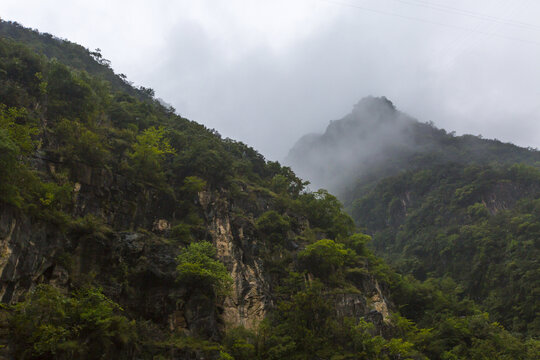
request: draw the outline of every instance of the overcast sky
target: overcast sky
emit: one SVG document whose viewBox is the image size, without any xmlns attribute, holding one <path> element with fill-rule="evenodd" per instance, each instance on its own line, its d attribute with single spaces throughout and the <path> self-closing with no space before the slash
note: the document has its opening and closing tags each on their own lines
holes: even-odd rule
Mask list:
<svg viewBox="0 0 540 360">
<path fill-rule="evenodd" d="M 368 95 L 387 96 L 397 107 L 422 121 L 432 121 L 438 126 L 459 133 L 471 133 L 533 147 L 540 147 L 540 1 L 530 0 L 197 0 L 186 1 L 40 0 L 0 0 L 0 17 L 76 42 L 91 49 L 100 48 L 104 57 L 110 60 L 115 71 L 126 74 L 135 84 L 154 88 L 157 96 L 174 106 L 179 114 L 218 130 L 222 135 L 246 142 L 273 160 L 281 160 L 299 137 L 306 133 L 323 131 L 329 121 L 343 117 L 360 98 Z"/>
</svg>

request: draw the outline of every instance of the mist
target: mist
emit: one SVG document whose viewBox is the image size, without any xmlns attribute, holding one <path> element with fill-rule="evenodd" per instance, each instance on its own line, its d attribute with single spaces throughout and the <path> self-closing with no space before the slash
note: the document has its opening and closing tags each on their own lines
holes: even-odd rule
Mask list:
<svg viewBox="0 0 540 360">
<path fill-rule="evenodd" d="M 414 1 L 320 1 L 316 0 L 263 2 L 239 1 L 134 1 L 129 4 L 98 0 L 90 3 L 79 1 L 23 1 L 5 0 L 0 5 L 2 17 L 79 43 L 92 49 L 99 48 L 117 72 L 126 74 L 135 84 L 153 88 L 157 96 L 175 107 L 180 114 L 254 147 L 270 160 L 283 160 L 297 139 L 308 133 L 322 132 L 330 119 L 338 119 L 348 112 L 351 105 L 368 95 L 386 96 L 402 111 L 424 121 L 433 121 L 437 126 L 459 133 L 471 133 L 533 147 L 540 147 L 540 86 L 540 25 L 536 24 L 540 14 L 540 3 L 533 1 L 440 1 L 433 3 Z"/>
<path fill-rule="evenodd" d="M 420 145 L 415 141 L 412 126 L 419 123 L 415 119 L 397 110 L 390 100 L 384 97 L 377 98 L 371 96 L 363 99 L 357 103 L 349 114 L 338 120 L 331 121 L 324 133 L 320 134 L 309 134 L 304 136 L 294 145 L 285 160 L 285 164 L 289 165 L 303 178 L 310 181 L 310 188 L 314 190 L 324 188 L 338 194 L 343 192 L 343 189 L 363 175 L 365 169 L 372 171 L 373 168 L 383 164 L 393 157 L 392 153 L 397 150 L 410 152 L 419 150 Z"/>
</svg>

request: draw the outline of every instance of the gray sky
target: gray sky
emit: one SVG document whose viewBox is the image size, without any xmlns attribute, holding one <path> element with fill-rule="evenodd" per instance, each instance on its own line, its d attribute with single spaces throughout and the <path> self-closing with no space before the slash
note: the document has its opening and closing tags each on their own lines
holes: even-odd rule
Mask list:
<svg viewBox="0 0 540 360">
<path fill-rule="evenodd" d="M 135 84 L 154 88 L 157 96 L 174 106 L 180 114 L 217 130 L 223 135 L 246 142 L 272 160 L 281 160 L 299 137 L 308 132 L 321 132 L 331 120 L 347 114 L 359 99 L 367 95 L 386 96 L 401 110 L 423 121 L 432 121 L 438 126 L 459 133 L 471 133 L 533 147 L 540 147 L 540 1 L 530 0 L 202 0 L 171 1 L 56 0 L 1 0 L 0 17 L 82 44 L 90 49 L 101 48 L 103 56 L 110 60 L 115 71 L 126 74 Z"/>
</svg>

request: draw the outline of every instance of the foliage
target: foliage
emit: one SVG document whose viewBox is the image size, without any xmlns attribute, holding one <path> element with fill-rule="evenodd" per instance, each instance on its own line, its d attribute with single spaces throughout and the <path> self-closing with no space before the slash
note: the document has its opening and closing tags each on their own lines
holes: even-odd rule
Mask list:
<svg viewBox="0 0 540 360">
<path fill-rule="evenodd" d="M 520 164 L 509 166 L 484 166 L 455 164 L 431 169 L 427 177 L 425 171 L 410 171 L 398 176 L 386 179 L 356 202 L 353 213 L 358 222 L 364 224 L 374 235 L 373 246 L 403 272 L 412 274 L 420 279 L 426 279 L 427 275 L 453 278 L 462 286 L 464 293 L 484 306 L 491 316 L 512 331 L 537 336 L 540 328 L 538 315 L 533 309 L 538 307 L 537 295 L 540 290 L 533 279 L 538 272 L 539 240 L 540 219 L 536 210 L 539 206 L 540 190 L 540 172 L 537 168 Z M 394 207 L 395 200 L 399 200 L 400 206 Z"/>
<path fill-rule="evenodd" d="M 165 137 L 165 129 L 162 127 L 152 127 L 145 130 L 139 135 L 136 136 L 136 141 L 132 146 L 132 151 L 129 155 L 131 161 L 131 165 L 136 174 L 146 181 L 152 182 L 159 181 L 162 176 L 161 167 L 161 163 L 164 159 L 165 155 L 170 154 L 174 154 L 175 152 Z"/>
<path fill-rule="evenodd" d="M 26 359 L 71 359 L 75 358 L 100 359 L 104 357 L 128 358 L 129 348 L 133 347 L 136 339 L 134 323 L 118 313 L 123 309 L 102 294 L 101 290 L 93 288 L 82 289 L 69 296 L 62 295 L 56 288 L 46 285 L 41 285 L 28 295 L 27 300 L 14 306 L 11 322 L 12 331 L 11 335 L 16 345 L 15 350 L 17 358 Z"/>
<path fill-rule="evenodd" d="M 182 188 L 183 191 L 187 194 L 193 196 L 202 191 L 207 185 L 207 183 L 202 179 L 196 176 L 189 176 L 184 179 L 184 184 Z"/>
<path fill-rule="evenodd" d="M 123 77 L 115 75 L 109 65 L 109 61 L 103 58 L 99 49 L 92 51 L 65 39 L 61 39 L 50 34 L 28 29 L 15 22 L 8 22 L 2 21 L 0 24 L 0 33 L 2 37 L 9 38 L 27 45 L 33 52 L 40 53 L 51 59 L 58 59 L 58 61 L 73 68 L 86 71 L 106 80 L 111 83 L 116 90 L 120 90 L 136 96 L 143 97 L 143 93 L 132 87 Z"/>
<path fill-rule="evenodd" d="M 195 288 L 205 292 L 209 291 L 219 295 L 226 294 L 230 289 L 232 281 L 226 268 L 220 261 L 215 259 L 216 253 L 216 249 L 211 243 L 203 241 L 189 244 L 187 248 L 183 250 L 177 258 L 177 267 L 178 281 L 192 288 Z"/>
<path fill-rule="evenodd" d="M 92 166 L 104 166 L 108 161 L 111 155 L 107 145 L 102 134 L 92 131 L 82 124 L 76 121 L 72 121 L 65 119 L 60 120 L 55 130 L 58 137 L 61 139 L 62 143 L 59 153 L 70 161 L 75 163 L 82 162 Z"/>
<path fill-rule="evenodd" d="M 351 254 L 345 249 L 344 245 L 337 243 L 329 239 L 323 239 L 309 245 L 302 251 L 298 255 L 299 261 L 306 270 L 315 275 L 321 278 L 325 278 L 338 271 L 338 269 L 344 265 L 347 258 Z"/>
<path fill-rule="evenodd" d="M 278 305 L 279 310 L 273 319 L 272 327 L 263 326 L 262 333 L 262 359 L 311 359 L 315 358 L 334 359 L 397 359 L 401 358 L 416 359 L 426 359 L 415 349 L 413 344 L 398 338 L 388 340 L 376 334 L 374 325 L 363 320 L 350 318 L 336 319 L 333 315 L 335 300 L 331 297 L 324 294 L 321 284 L 315 282 L 304 290 L 293 295 L 290 300 L 282 302 Z"/>
<path fill-rule="evenodd" d="M 327 234 L 331 238 L 350 235 L 354 230 L 355 226 L 352 219 L 342 211 L 343 206 L 336 197 L 330 194 L 325 190 L 320 190 L 313 193 L 308 193 L 302 194 L 300 198 L 303 208 L 312 227 L 316 228 L 325 229 Z"/>
<path fill-rule="evenodd" d="M 239 327 L 228 330 L 224 339 L 223 340 L 223 344 L 228 353 L 236 360 L 250 360 L 256 358 L 257 351 L 256 346 L 257 342 L 257 338 L 256 334 L 250 331 L 243 327 Z"/>
<path fill-rule="evenodd" d="M 267 238 L 274 243 L 283 243 L 283 239 L 286 239 L 287 232 L 290 228 L 290 223 L 288 219 L 282 216 L 274 210 L 271 210 L 264 213 L 257 219 L 255 224 L 257 229 L 261 234 L 262 236 Z"/>
<path fill-rule="evenodd" d="M 23 191 L 20 187 L 30 180 L 32 176 L 29 172 L 27 166 L 31 153 L 37 147 L 37 142 L 33 137 L 38 134 L 38 129 L 35 123 L 29 117 L 24 109 L 12 108 L 7 108 L 4 104 L 0 104 L 0 199 L 6 202 L 21 206 Z"/>
</svg>

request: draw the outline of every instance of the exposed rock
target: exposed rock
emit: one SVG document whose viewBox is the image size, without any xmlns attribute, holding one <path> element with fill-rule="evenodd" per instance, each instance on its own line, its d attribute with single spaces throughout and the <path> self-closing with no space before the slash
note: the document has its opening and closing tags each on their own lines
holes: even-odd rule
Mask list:
<svg viewBox="0 0 540 360">
<path fill-rule="evenodd" d="M 251 192 L 249 200 L 229 201 L 227 194 L 218 190 L 200 192 L 195 203 L 204 215 L 206 236 L 216 246 L 218 258 L 223 262 L 233 278 L 232 291 L 225 297 L 216 299 L 202 293 L 181 287 L 176 280 L 176 258 L 182 246 L 161 236 L 166 235 L 174 222 L 178 212 L 173 198 L 157 190 L 147 189 L 138 192 L 123 178 L 105 170 L 82 166 L 75 179 L 72 214 L 75 218 L 91 215 L 105 222 L 94 229 L 63 227 L 24 214 L 16 209 L 3 205 L 0 210 L 0 300 L 7 303 L 21 301 L 26 293 L 40 283 L 53 284 L 67 292 L 79 284 L 93 279 L 102 287 L 106 295 L 114 299 L 128 312 L 170 330 L 218 341 L 225 329 L 240 326 L 255 330 L 274 303 L 271 294 L 271 280 L 265 272 L 258 250 L 261 246 L 253 220 L 269 208 L 268 198 Z M 382 333 L 388 324 L 388 306 L 380 289 L 373 279 L 366 279 L 361 294 L 343 295 L 337 302 L 336 313 L 340 316 L 371 319 Z M 295 234 L 291 233 L 287 242 L 292 250 L 300 250 L 302 246 L 291 240 Z M 199 355 L 182 354 L 170 358 L 195 358 Z M 308 226 L 305 219 L 298 219 L 300 229 Z M 242 209 L 242 215 L 238 216 L 237 209 Z"/>
<path fill-rule="evenodd" d="M 153 227 L 153 231 L 156 231 L 163 232 L 170 229 L 171 227 L 170 222 L 165 219 L 158 219 L 154 221 Z"/>
<path fill-rule="evenodd" d="M 379 334 L 384 335 L 390 334 L 392 327 L 389 309 L 391 306 L 381 290 L 377 280 L 370 276 L 365 276 L 359 285 L 359 289 L 361 289 L 361 293 L 347 293 L 335 295 L 336 311 L 337 317 L 348 317 L 358 319 L 362 318 L 376 325 L 376 330 Z"/>
<path fill-rule="evenodd" d="M 493 186 L 490 192 L 489 192 L 482 197 L 482 202 L 492 215 L 502 210 L 513 208 L 517 202 L 517 201 L 528 194 L 537 192 L 539 187 L 538 184 L 532 184 L 528 187 L 523 186 L 518 183 L 506 182 L 499 182 Z"/>
<path fill-rule="evenodd" d="M 241 223 L 236 232 L 236 239 L 233 233 L 229 213 L 229 205 L 226 201 L 216 198 L 216 194 L 202 191 L 199 195 L 199 201 L 203 208 L 207 217 L 209 233 L 217 249 L 218 258 L 225 264 L 233 279 L 233 288 L 231 294 L 225 298 L 223 315 L 223 319 L 227 327 L 243 326 L 249 329 L 256 328 L 265 315 L 270 302 L 268 282 L 264 280 L 262 265 L 250 251 L 253 247 L 247 246 L 244 228 Z"/>
</svg>

